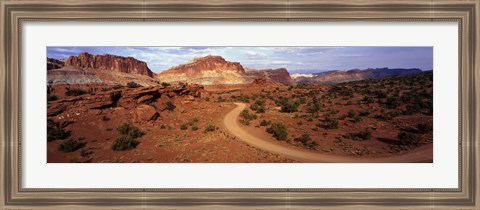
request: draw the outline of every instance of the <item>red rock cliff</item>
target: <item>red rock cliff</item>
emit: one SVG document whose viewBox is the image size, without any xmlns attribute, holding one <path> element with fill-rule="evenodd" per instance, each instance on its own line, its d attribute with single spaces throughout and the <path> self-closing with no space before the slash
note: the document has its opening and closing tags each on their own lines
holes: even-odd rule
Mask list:
<svg viewBox="0 0 480 210">
<path fill-rule="evenodd" d="M 65 62 L 65 66 L 76 66 L 82 68 L 88 68 L 106 70 L 110 70 L 127 73 L 131 73 L 145 75 L 152 77 L 153 73 L 148 67 L 146 63 L 138 60 L 132 57 L 124 57 L 113 55 L 108 54 L 102 55 L 94 55 L 84 52 L 76 56 L 70 56 Z"/>
</svg>

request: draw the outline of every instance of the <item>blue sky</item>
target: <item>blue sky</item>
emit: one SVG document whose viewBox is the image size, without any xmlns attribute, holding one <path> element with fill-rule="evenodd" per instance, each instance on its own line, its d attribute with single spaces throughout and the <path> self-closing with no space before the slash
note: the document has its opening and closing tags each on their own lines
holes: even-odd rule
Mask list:
<svg viewBox="0 0 480 210">
<path fill-rule="evenodd" d="M 174 66 L 185 63 L 196 57 L 210 55 L 218 55 L 223 57 L 228 61 L 239 62 L 245 67 L 258 69 L 273 68 L 286 68 L 291 71 L 310 69 L 311 70 L 341 70 L 375 68 L 387 67 L 392 68 L 419 68 L 423 70 L 431 70 L 433 67 L 433 47 L 98 47 L 47 47 L 47 56 L 51 58 L 61 59 L 65 59 L 72 55 L 77 55 L 84 51 L 93 54 L 112 54 L 126 57 L 130 56 L 146 62 L 151 70 L 155 72 L 160 72 Z"/>
</svg>

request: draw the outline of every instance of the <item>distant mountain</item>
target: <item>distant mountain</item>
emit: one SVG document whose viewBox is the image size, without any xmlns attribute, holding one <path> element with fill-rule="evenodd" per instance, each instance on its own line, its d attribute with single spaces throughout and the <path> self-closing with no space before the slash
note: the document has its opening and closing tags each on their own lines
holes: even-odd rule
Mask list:
<svg viewBox="0 0 480 210">
<path fill-rule="evenodd" d="M 387 77 L 400 76 L 404 76 L 417 74 L 423 71 L 417 68 L 408 69 L 394 68 L 396 69 L 383 68 L 377 68 L 373 69 L 369 68 L 370 69 L 362 70 L 356 69 L 345 71 L 337 70 L 319 73 L 311 75 L 305 76 L 300 75 L 295 77 L 294 81 L 298 83 L 306 83 L 329 84 L 333 84 L 345 82 L 362 80 L 367 79 L 377 79 Z"/>
</svg>

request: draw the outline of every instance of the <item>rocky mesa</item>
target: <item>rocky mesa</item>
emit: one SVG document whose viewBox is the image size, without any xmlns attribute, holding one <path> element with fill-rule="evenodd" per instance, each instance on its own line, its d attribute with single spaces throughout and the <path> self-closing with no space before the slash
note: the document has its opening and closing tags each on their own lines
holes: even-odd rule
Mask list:
<svg viewBox="0 0 480 210">
<path fill-rule="evenodd" d="M 226 61 L 223 57 L 210 55 L 203 57 L 198 57 L 187 63 L 177 66 L 171 68 L 162 72 L 158 75 L 158 79 L 162 82 L 184 82 L 204 85 L 227 84 L 243 84 L 247 83 L 245 76 L 245 71 L 243 67 L 240 63 Z"/>
<path fill-rule="evenodd" d="M 73 66 L 81 68 L 97 69 L 104 70 L 109 70 L 126 73 L 130 73 L 144 75 L 151 77 L 155 74 L 151 71 L 148 67 L 146 63 L 138 60 L 132 57 L 125 57 L 114 55 L 109 54 L 99 55 L 95 55 L 84 52 L 76 56 L 70 56 L 65 62 L 65 66 Z"/>
</svg>

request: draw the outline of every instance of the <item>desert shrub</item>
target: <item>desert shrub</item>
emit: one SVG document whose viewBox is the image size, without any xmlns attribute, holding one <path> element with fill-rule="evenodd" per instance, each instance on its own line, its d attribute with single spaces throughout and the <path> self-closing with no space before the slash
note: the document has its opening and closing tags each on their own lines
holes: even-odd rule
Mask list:
<svg viewBox="0 0 480 210">
<path fill-rule="evenodd" d="M 117 126 L 117 131 L 121 134 L 123 135 L 127 135 L 131 137 L 132 138 L 138 138 L 144 135 L 144 132 L 143 132 L 139 129 L 131 125 L 132 124 L 125 123 L 118 127 Z"/>
<path fill-rule="evenodd" d="M 292 113 L 292 112 L 296 112 L 298 107 L 298 104 L 289 102 L 284 104 L 281 107 L 281 112 Z"/>
<path fill-rule="evenodd" d="M 47 97 L 47 101 L 54 101 L 58 99 L 58 97 L 54 95 L 48 95 Z"/>
<path fill-rule="evenodd" d="M 359 114 L 359 116 L 368 116 L 370 113 L 367 111 L 360 111 Z"/>
<path fill-rule="evenodd" d="M 303 134 L 303 135 L 294 139 L 294 141 L 297 141 L 302 143 L 306 143 L 311 140 L 311 138 L 309 134 Z"/>
<path fill-rule="evenodd" d="M 130 136 L 128 135 L 123 135 L 119 137 L 115 140 L 115 142 L 111 145 L 111 149 L 117 151 L 122 151 L 126 150 L 133 149 L 137 146 L 139 142 Z"/>
<path fill-rule="evenodd" d="M 160 84 L 164 87 L 170 86 L 170 84 L 166 82 L 163 82 Z"/>
<path fill-rule="evenodd" d="M 361 117 L 359 116 L 354 116 L 353 118 L 353 122 L 356 123 L 360 122 L 361 121 Z"/>
<path fill-rule="evenodd" d="M 397 136 L 397 137 L 400 142 L 400 144 L 410 146 L 418 146 L 420 143 L 418 136 L 414 133 L 405 131 L 400 131 Z"/>
<path fill-rule="evenodd" d="M 160 129 L 166 129 L 166 125 L 164 124 L 163 123 L 160 127 Z"/>
<path fill-rule="evenodd" d="M 418 124 L 417 127 L 418 131 L 423 134 L 423 133 L 427 133 L 433 130 L 433 125 L 429 123 L 421 123 L 423 124 Z"/>
<path fill-rule="evenodd" d="M 410 105 L 406 106 L 405 114 L 408 114 L 409 115 L 417 113 L 421 111 L 421 109 L 420 105 L 416 104 L 412 104 L 414 105 Z"/>
<path fill-rule="evenodd" d="M 194 131 L 198 130 L 199 128 L 197 126 L 193 126 L 190 128 Z"/>
<path fill-rule="evenodd" d="M 182 124 L 180 127 L 181 130 L 187 130 L 188 129 L 188 125 L 186 124 Z"/>
<path fill-rule="evenodd" d="M 398 116 L 399 116 L 400 113 L 398 112 L 386 112 L 388 113 L 384 113 L 379 115 L 375 115 L 376 120 L 377 119 L 384 120 L 390 120 Z"/>
<path fill-rule="evenodd" d="M 250 99 L 250 97 L 246 95 L 241 95 L 237 96 L 231 96 L 231 98 L 236 100 L 240 102 L 247 103 L 249 103 Z"/>
<path fill-rule="evenodd" d="M 166 104 L 166 109 L 170 111 L 173 111 L 176 107 L 173 103 L 172 101 L 167 101 Z"/>
<path fill-rule="evenodd" d="M 348 117 L 352 118 L 356 116 L 356 115 L 355 111 L 351 110 L 349 110 L 348 115 Z"/>
<path fill-rule="evenodd" d="M 192 120 L 194 123 L 199 121 L 198 118 L 195 118 Z"/>
<path fill-rule="evenodd" d="M 362 102 L 368 103 L 372 103 L 373 101 L 373 99 L 372 98 L 368 96 L 364 96 L 364 99 L 363 97 Z"/>
<path fill-rule="evenodd" d="M 65 94 L 65 95 L 70 96 L 77 96 L 82 95 L 87 93 L 88 92 L 80 89 L 70 89 L 66 91 Z"/>
<path fill-rule="evenodd" d="M 128 82 L 127 85 L 128 88 L 134 88 L 141 87 L 141 85 L 135 82 Z"/>
<path fill-rule="evenodd" d="M 345 105 L 352 105 L 352 101 L 348 101 Z"/>
<path fill-rule="evenodd" d="M 400 100 L 396 97 L 391 97 L 387 98 L 387 99 L 385 103 L 384 103 L 387 108 L 395 108 L 399 106 L 400 104 Z"/>
<path fill-rule="evenodd" d="M 379 91 L 376 93 L 376 97 L 379 98 L 386 98 L 388 96 L 385 92 L 381 91 Z"/>
<path fill-rule="evenodd" d="M 369 140 L 371 138 L 372 132 L 370 130 L 366 129 L 364 130 L 359 132 L 353 133 L 349 133 L 345 136 L 350 139 L 358 141 L 363 140 Z"/>
<path fill-rule="evenodd" d="M 263 113 L 265 112 L 265 108 L 264 104 L 265 102 L 261 100 L 257 100 L 255 103 L 250 106 L 250 110 L 251 109 L 257 112 L 258 113 Z"/>
<path fill-rule="evenodd" d="M 271 122 L 269 121 L 263 120 L 260 122 L 260 126 L 267 126 L 271 124 Z"/>
<path fill-rule="evenodd" d="M 106 116 L 102 116 L 102 121 L 108 121 L 111 119 Z"/>
<path fill-rule="evenodd" d="M 60 127 L 60 124 L 55 122 L 52 120 L 48 120 L 47 123 L 47 141 L 51 141 L 55 140 L 64 139 L 68 138 L 70 135 L 70 131 L 65 131 L 61 125 Z"/>
<path fill-rule="evenodd" d="M 245 109 L 245 111 L 244 109 L 241 113 L 241 117 L 242 117 L 246 120 L 252 120 L 257 119 L 257 115 L 249 113 L 249 111 Z"/>
<path fill-rule="evenodd" d="M 77 139 L 67 139 L 69 140 L 65 140 L 57 147 L 58 151 L 67 153 L 68 152 L 72 152 L 77 150 L 84 146 L 84 143 L 81 142 Z"/>
<path fill-rule="evenodd" d="M 273 123 L 268 129 L 267 127 L 267 132 L 271 134 L 278 140 L 286 140 L 288 134 L 286 126 L 282 123 Z"/>
<path fill-rule="evenodd" d="M 218 128 L 215 126 L 210 124 L 206 126 L 204 132 L 205 133 L 214 131 Z"/>
<path fill-rule="evenodd" d="M 324 120 L 324 128 L 327 129 L 337 129 L 339 126 L 338 120 L 334 118 L 326 117 Z"/>
</svg>

